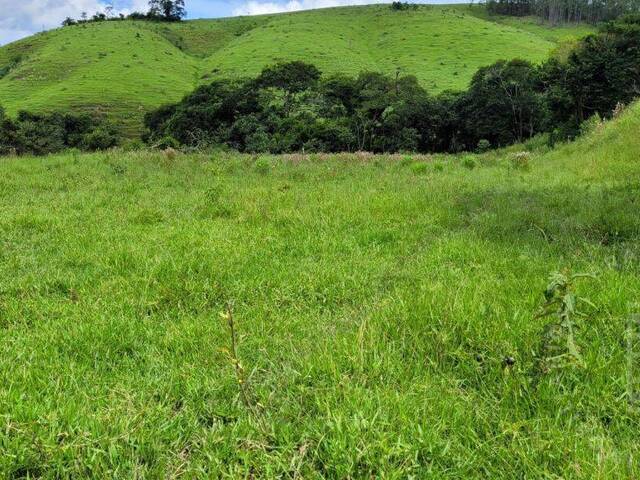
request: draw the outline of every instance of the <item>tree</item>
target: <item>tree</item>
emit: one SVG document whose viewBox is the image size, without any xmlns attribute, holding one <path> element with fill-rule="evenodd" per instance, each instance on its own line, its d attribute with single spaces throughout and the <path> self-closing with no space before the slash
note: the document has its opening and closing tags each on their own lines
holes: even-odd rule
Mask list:
<svg viewBox="0 0 640 480">
<path fill-rule="evenodd" d="M 315 66 L 301 61 L 293 61 L 291 62 L 281 63 L 265 68 L 261 73 L 257 79 L 257 83 L 262 87 L 269 87 L 278 88 L 290 93 L 298 93 L 311 87 L 319 80 L 321 73 Z"/>
<path fill-rule="evenodd" d="M 73 18 L 69 17 L 68 17 L 62 22 L 62 26 L 65 27 L 74 25 L 77 23 Z"/>
<path fill-rule="evenodd" d="M 293 95 L 308 89 L 316 85 L 321 75 L 320 70 L 313 65 L 300 61 L 291 61 L 293 62 L 280 63 L 265 68 L 258 77 L 255 82 L 260 88 L 276 88 L 284 91 L 284 107 L 285 115 L 289 113 L 291 106 Z"/>
<path fill-rule="evenodd" d="M 543 65 L 542 76 L 554 124 L 561 126 L 569 136 L 573 136 L 581 123 L 596 113 L 605 118 L 609 116 L 619 102 L 626 104 L 640 95 L 640 15 L 622 17 L 619 21 L 604 25 L 600 33 L 586 38 L 571 52 L 566 61 L 552 59 Z"/>
<path fill-rule="evenodd" d="M 149 3 L 150 10 L 149 11 L 149 16 L 167 21 L 181 21 L 186 15 L 184 0 L 150 0 Z"/>
<path fill-rule="evenodd" d="M 492 145 L 503 146 L 529 138 L 544 129 L 546 117 L 546 111 L 537 69 L 528 62 L 520 60 L 513 60 L 509 62 L 499 61 L 490 66 L 482 68 L 474 75 L 470 88 L 460 103 L 460 118 L 464 119 L 465 145 L 470 149 L 475 148 L 481 139 L 487 139 Z"/>
</svg>

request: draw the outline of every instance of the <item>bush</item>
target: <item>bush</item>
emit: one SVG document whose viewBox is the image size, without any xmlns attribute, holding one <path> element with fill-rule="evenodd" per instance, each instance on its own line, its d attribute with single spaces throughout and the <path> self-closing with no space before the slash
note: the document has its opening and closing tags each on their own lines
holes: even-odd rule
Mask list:
<svg viewBox="0 0 640 480">
<path fill-rule="evenodd" d="M 477 163 L 474 157 L 469 155 L 468 155 L 462 158 L 462 166 L 470 170 L 475 169 L 477 165 Z"/>
<path fill-rule="evenodd" d="M 156 142 L 154 146 L 159 149 L 164 150 L 171 148 L 176 150 L 180 148 L 180 142 L 171 136 L 167 135 L 163 137 L 157 142 Z"/>
<path fill-rule="evenodd" d="M 271 164 L 268 159 L 264 157 L 261 157 L 256 160 L 254 167 L 257 173 L 264 176 L 268 174 L 269 173 L 271 168 Z"/>
<path fill-rule="evenodd" d="M 117 135 L 108 127 L 103 126 L 96 129 L 84 136 L 83 143 L 83 148 L 90 151 L 105 150 L 117 146 L 119 141 Z"/>
<path fill-rule="evenodd" d="M 97 121 L 86 115 L 78 115 L 54 113 L 50 114 L 35 114 L 23 111 L 19 112 L 15 120 L 6 117 L 0 107 L 0 154 L 14 153 L 19 154 L 44 155 L 72 148 L 78 148 L 86 150 L 99 150 L 114 147 L 118 142 L 118 137 L 112 127 L 105 123 Z"/>
<path fill-rule="evenodd" d="M 513 168 L 519 170 L 529 170 L 530 166 L 531 153 L 524 151 L 520 152 L 510 155 L 510 163 Z"/>
<path fill-rule="evenodd" d="M 411 165 L 411 171 L 416 175 L 424 175 L 428 173 L 428 164 L 425 162 L 416 162 Z"/>
<path fill-rule="evenodd" d="M 476 149 L 477 153 L 484 153 L 490 150 L 491 148 L 491 144 L 488 140 L 484 139 L 480 139 L 478 143 Z"/>
<path fill-rule="evenodd" d="M 600 115 L 596 113 L 586 120 L 580 125 L 580 134 L 585 135 L 596 132 L 603 127 L 603 121 Z"/>
</svg>

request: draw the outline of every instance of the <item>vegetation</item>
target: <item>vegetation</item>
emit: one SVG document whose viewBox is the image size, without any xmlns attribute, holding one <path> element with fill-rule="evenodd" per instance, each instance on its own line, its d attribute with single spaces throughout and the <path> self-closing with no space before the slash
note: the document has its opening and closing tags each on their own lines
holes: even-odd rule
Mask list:
<svg viewBox="0 0 640 480">
<path fill-rule="evenodd" d="M 627 325 L 640 297 L 640 210 L 634 207 L 640 193 L 640 109 L 637 104 L 576 142 L 551 151 L 535 143 L 478 156 L 358 155 L 265 156 L 122 152 L 0 160 L 0 384 L 0 477 L 5 478 L 540 478 L 638 478 L 640 414 L 626 387 L 639 370 L 627 361 Z M 555 354 L 566 352 L 567 314 L 580 361 L 553 362 Z M 545 347 L 549 323 L 561 325 L 552 344 L 563 349 Z M 586 273 L 597 278 L 572 282 L 573 275 Z"/>
<path fill-rule="evenodd" d="M 550 143 L 575 137 L 586 120 L 595 114 L 601 119 L 611 116 L 618 104 L 631 102 L 640 92 L 640 17 L 625 17 L 618 22 L 607 24 L 599 34 L 590 36 L 576 46 L 566 60 L 552 59 L 538 67 L 521 60 L 501 61 L 479 70 L 473 77 L 468 91 L 459 93 L 448 92 L 436 97 L 429 96 L 414 77 L 397 74 L 395 78 L 372 72 L 365 72 L 354 78 L 338 75 L 321 78 L 320 72 L 315 66 L 299 62 L 282 63 L 265 69 L 257 78 L 245 81 L 218 81 L 198 89 L 178 104 L 163 107 L 146 116 L 147 140 L 153 144 L 177 144 L 195 147 L 223 145 L 242 151 L 276 153 L 302 151 L 334 152 L 364 150 L 378 152 L 416 151 L 427 152 L 482 150 L 523 141 L 541 133 L 550 133 Z"/>
<path fill-rule="evenodd" d="M 405 2 L 397 1 L 393 1 L 390 5 L 391 10 L 400 11 L 414 9 L 414 10 L 419 8 L 419 4 L 412 4 Z"/>
<path fill-rule="evenodd" d="M 105 7 L 105 11 L 101 12 L 96 12 L 90 19 L 85 12 L 80 19 L 74 19 L 68 16 L 62 23 L 62 27 L 68 27 L 76 25 L 81 25 L 89 23 L 126 20 L 144 20 L 168 22 L 180 22 L 186 15 L 185 5 L 184 0 L 149 0 L 149 9 L 146 13 L 134 12 L 126 16 L 122 13 L 118 15 L 113 15 L 113 5 L 110 4 Z"/>
<path fill-rule="evenodd" d="M 535 63 L 541 62 L 567 38 L 588 33 L 584 25 L 553 29 L 531 24 L 528 19 L 496 17 L 478 17 L 485 8 L 461 6 L 421 6 L 415 10 L 392 12 L 387 4 L 374 6 L 340 8 L 276 15 L 176 22 L 125 21 L 88 23 L 46 32 L 0 48 L 0 71 L 10 64 L 8 72 L 0 81 L 0 103 L 13 118 L 19 110 L 42 113 L 61 112 L 103 114 L 129 137 L 140 136 L 144 114 L 168 102 L 176 102 L 199 85 L 208 84 L 215 80 L 256 77 L 264 67 L 280 62 L 301 60 L 314 64 L 326 75 L 340 73 L 353 76 L 363 71 L 379 71 L 394 77 L 398 68 L 402 75 L 415 75 L 420 85 L 432 95 L 450 89 L 466 89 L 476 69 L 515 55 Z"/>
<path fill-rule="evenodd" d="M 487 0 L 486 5 L 489 12 L 505 15 L 525 16 L 534 14 L 553 24 L 588 22 L 595 23 L 613 20 L 623 15 L 640 12 L 640 3 L 636 0 Z"/>
<path fill-rule="evenodd" d="M 118 144 L 118 137 L 114 129 L 104 122 L 97 122 L 87 115 L 55 114 L 33 114 L 26 112 L 20 112 L 15 121 L 5 116 L 4 110 L 0 107 L 0 155 L 22 155 L 26 154 L 41 155 L 58 152 L 71 148 L 76 148 L 86 150 L 101 150 L 113 147 Z"/>
</svg>

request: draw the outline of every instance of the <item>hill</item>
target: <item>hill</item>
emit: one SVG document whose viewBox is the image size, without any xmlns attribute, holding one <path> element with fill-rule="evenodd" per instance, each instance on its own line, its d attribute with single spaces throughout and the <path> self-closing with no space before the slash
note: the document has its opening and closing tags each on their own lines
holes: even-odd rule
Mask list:
<svg viewBox="0 0 640 480">
<path fill-rule="evenodd" d="M 0 329 L 3 347 L 0 359 L 0 477 L 5 478 L 610 478 L 638 478 L 638 406 L 637 357 L 632 357 L 640 292 L 640 210 L 634 207 L 639 197 L 640 105 L 574 143 L 546 152 L 531 145 L 528 156 L 514 156 L 523 146 L 482 155 L 421 157 L 349 155 L 259 157 L 232 155 L 172 156 L 156 152 L 70 154 L 38 158 L 0 158 Z M 570 290 L 594 303 L 576 302 L 586 317 L 568 316 L 582 362 L 559 363 L 570 356 L 565 330 L 544 327 L 561 319 L 536 317 L 551 271 L 595 274 L 598 278 L 575 281 Z M 230 300 L 234 305 L 237 350 L 229 351 L 230 334 L 219 314 Z"/>
<path fill-rule="evenodd" d="M 464 88 L 477 68 L 499 59 L 521 57 L 535 62 L 544 59 L 562 38 L 582 35 L 590 29 L 584 27 L 548 28 L 526 19 L 489 18 L 480 10 L 462 6 L 423 6 L 416 10 L 394 12 L 386 5 L 336 8 L 286 14 L 190 21 L 177 24 L 160 24 L 132 21 L 96 23 L 45 32 L 0 48 L 0 72 L 6 72 L 0 80 L 0 102 L 11 115 L 20 109 L 36 111 L 71 110 L 105 114 L 133 134 L 139 131 L 143 113 L 164 103 L 177 101 L 197 85 L 219 78 L 257 74 L 263 66 L 282 60 L 304 60 L 318 65 L 325 73 L 340 72 L 354 74 L 364 70 L 413 74 L 432 92 Z"/>
</svg>

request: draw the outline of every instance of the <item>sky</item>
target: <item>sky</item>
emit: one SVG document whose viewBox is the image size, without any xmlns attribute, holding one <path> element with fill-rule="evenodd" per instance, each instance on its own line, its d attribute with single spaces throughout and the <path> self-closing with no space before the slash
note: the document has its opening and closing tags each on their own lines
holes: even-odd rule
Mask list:
<svg viewBox="0 0 640 480">
<path fill-rule="evenodd" d="M 114 12 L 127 14 L 133 11 L 146 11 L 148 0 L 0 0 L 0 45 L 25 37 L 37 32 L 57 27 L 66 17 L 79 18 L 83 11 L 91 15 L 96 12 L 102 12 L 108 4 L 113 4 Z M 379 3 L 388 3 L 392 0 L 185 0 L 188 18 L 213 18 L 244 15 L 251 15 L 294 11 L 325 7 Z M 423 0 L 419 3 L 461 3 L 468 0 Z"/>
</svg>

